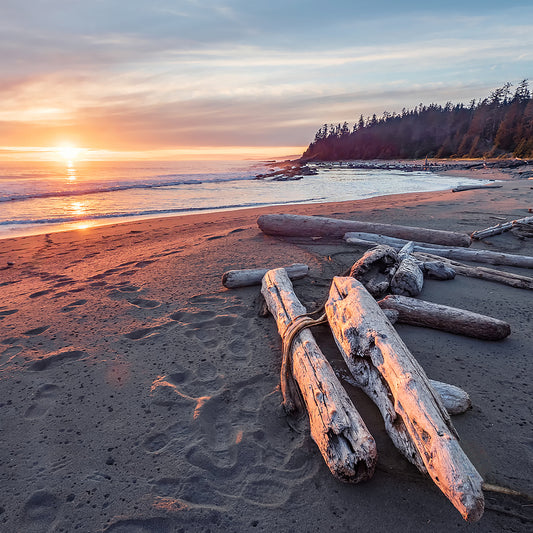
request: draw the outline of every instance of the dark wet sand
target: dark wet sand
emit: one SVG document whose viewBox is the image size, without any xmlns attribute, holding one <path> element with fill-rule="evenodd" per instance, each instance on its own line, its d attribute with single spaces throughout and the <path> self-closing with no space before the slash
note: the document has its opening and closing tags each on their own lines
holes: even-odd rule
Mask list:
<svg viewBox="0 0 533 533">
<path fill-rule="evenodd" d="M 0 241 L 0 407 L 1 463 L 0 530 L 8 532 L 79 531 L 149 532 L 242 531 L 288 532 L 371 531 L 382 532 L 531 531 L 533 516 L 531 501 L 486 492 L 486 511 L 480 522 L 468 525 L 438 489 L 400 456 L 388 439 L 376 408 L 354 386 L 344 384 L 378 443 L 379 465 L 372 481 L 352 487 L 333 479 L 310 436 L 305 422 L 289 425 L 280 408 L 279 376 L 280 342 L 273 319 L 258 317 L 260 301 L 258 287 L 228 290 L 221 286 L 222 272 L 233 268 L 274 267 L 293 262 L 309 263 L 311 276 L 295 282 L 295 291 L 310 311 L 323 302 L 331 278 L 347 269 L 364 250 L 321 241 L 290 242 L 262 235 L 255 222 L 259 214 L 282 210 L 267 208 L 154 220 Z M 451 282 L 426 281 L 421 298 L 495 316 L 511 323 L 512 335 L 500 342 L 482 341 L 414 327 L 398 326 L 398 331 L 431 378 L 459 385 L 471 394 L 473 409 L 453 419 L 465 451 L 486 481 L 533 494 L 532 353 L 532 292 L 458 276 Z M 415 194 L 333 204 L 293 206 L 282 211 L 403 224 L 467 232 L 526 215 L 532 206 L 533 180 L 507 180 L 500 189 Z M 509 233 L 476 243 L 474 247 L 533 255 L 532 239 L 521 240 Z M 340 375 L 345 367 L 326 328 L 316 329 L 316 338 Z M 505 268 L 531 277 L 531 270 Z"/>
</svg>

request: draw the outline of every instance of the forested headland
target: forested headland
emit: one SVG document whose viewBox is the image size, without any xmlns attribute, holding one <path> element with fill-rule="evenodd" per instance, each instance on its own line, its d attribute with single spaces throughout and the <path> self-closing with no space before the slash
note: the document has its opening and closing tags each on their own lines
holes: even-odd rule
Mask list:
<svg viewBox="0 0 533 533">
<path fill-rule="evenodd" d="M 450 101 L 444 105 L 432 104 L 426 106 L 421 104 L 412 109 L 403 109 L 401 113 L 384 112 L 380 117 L 374 115 L 365 119 L 362 115 L 352 127 L 346 121 L 342 124 L 324 124 L 317 132 L 314 139 L 302 156 L 302 161 L 314 161 L 389 159 L 451 158 L 491 158 L 506 157 L 533 158 L 533 99 L 526 79 L 513 89 L 510 82 L 495 90 L 487 97 L 481 100 L 453 105 Z"/>
</svg>

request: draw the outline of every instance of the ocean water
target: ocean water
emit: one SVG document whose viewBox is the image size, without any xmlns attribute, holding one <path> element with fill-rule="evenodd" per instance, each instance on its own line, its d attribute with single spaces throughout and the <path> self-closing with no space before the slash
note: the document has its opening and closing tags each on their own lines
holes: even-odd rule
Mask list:
<svg viewBox="0 0 533 533">
<path fill-rule="evenodd" d="M 254 177 L 271 169 L 266 162 L 250 161 L 199 161 L 151 162 L 76 162 L 72 163 L 34 162 L 30 163 L 0 162 L 0 238 L 45 233 L 146 218 L 262 206 L 352 200 L 398 193 L 442 190 L 471 182 L 468 178 L 440 176 L 434 173 L 422 171 L 359 170 L 338 166 L 330 169 L 318 168 L 318 174 L 291 181 L 258 180 Z"/>
</svg>

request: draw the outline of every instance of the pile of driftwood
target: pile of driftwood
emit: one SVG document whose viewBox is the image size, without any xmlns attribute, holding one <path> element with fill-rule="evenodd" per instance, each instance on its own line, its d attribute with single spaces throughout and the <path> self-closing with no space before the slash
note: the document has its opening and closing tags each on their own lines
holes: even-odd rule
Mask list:
<svg viewBox="0 0 533 533">
<path fill-rule="evenodd" d="M 383 417 L 387 431 L 398 450 L 423 473 L 427 473 L 467 521 L 479 521 L 484 509 L 483 480 L 461 448 L 449 415 L 463 412 L 470 407 L 469 394 L 455 386 L 430 380 L 391 324 L 396 321 L 433 328 L 488 340 L 500 340 L 511 334 L 509 324 L 491 317 L 414 298 L 421 292 L 425 277 L 443 280 L 452 279 L 456 274 L 473 275 L 532 289 L 533 279 L 497 271 L 501 279 L 495 279 L 496 274 L 458 263 L 451 258 L 533 267 L 533 258 L 477 251 L 468 256 L 463 255 L 471 241 L 470 236 L 452 232 L 291 215 L 264 215 L 257 221 L 263 232 L 277 235 L 342 237 L 346 242 L 371 247 L 351 268 L 350 276 L 333 278 L 323 315 L 317 319 L 311 318 L 294 293 L 290 278 L 305 277 L 308 267 L 300 264 L 269 270 L 231 271 L 224 274 L 223 283 L 227 288 L 262 283 L 262 292 L 269 310 L 275 318 L 283 346 L 281 388 L 285 408 L 290 413 L 306 408 L 309 416 L 311 434 L 331 472 L 339 479 L 355 483 L 372 478 L 377 460 L 376 443 L 308 328 L 319 323 L 328 322 L 338 347 L 356 383 L 376 404 Z"/>
</svg>

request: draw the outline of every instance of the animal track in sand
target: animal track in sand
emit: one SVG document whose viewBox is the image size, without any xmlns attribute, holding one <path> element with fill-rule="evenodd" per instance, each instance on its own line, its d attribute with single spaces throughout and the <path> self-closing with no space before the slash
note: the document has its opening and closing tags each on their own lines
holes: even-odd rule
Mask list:
<svg viewBox="0 0 533 533">
<path fill-rule="evenodd" d="M 34 371 L 42 371 L 50 369 L 66 363 L 75 361 L 87 356 L 87 353 L 81 350 L 73 350 L 67 349 L 64 350 L 53 352 L 46 355 L 35 361 L 28 366 L 29 370 Z"/>
<path fill-rule="evenodd" d="M 45 384 L 40 386 L 33 399 L 33 402 L 24 414 L 24 418 L 29 419 L 35 419 L 43 417 L 57 397 L 60 387 L 54 384 Z"/>
</svg>

